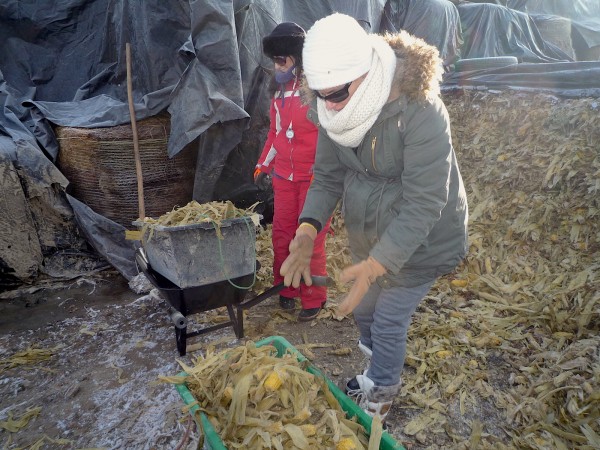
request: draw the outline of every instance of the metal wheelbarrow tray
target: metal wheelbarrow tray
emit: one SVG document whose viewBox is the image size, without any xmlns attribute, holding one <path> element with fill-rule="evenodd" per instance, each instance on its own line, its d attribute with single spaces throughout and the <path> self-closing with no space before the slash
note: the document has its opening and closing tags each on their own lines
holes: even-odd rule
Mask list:
<svg viewBox="0 0 600 450">
<path fill-rule="evenodd" d="M 189 408 L 189 412 L 195 420 L 199 430 L 204 434 L 204 449 L 209 450 L 227 450 L 220 437 L 205 414 L 200 409 L 196 399 L 185 384 L 180 384 L 175 387 L 183 400 Z M 326 382 L 331 392 L 335 397 L 346 414 L 348 418 L 356 417 L 359 424 L 363 425 L 368 435 L 371 432 L 372 418 L 366 414 L 363 410 L 318 369 L 311 365 L 309 365 L 306 370 L 313 375 L 323 378 Z M 268 345 L 273 345 L 277 351 L 277 356 L 281 357 L 288 351 L 296 355 L 299 361 L 306 361 L 307 359 L 284 338 L 279 336 L 271 336 L 256 343 L 257 347 Z M 399 443 L 388 433 L 384 431 L 382 437 L 380 444 L 380 450 L 405 450 L 405 448 Z M 178 376 L 185 376 L 186 372 L 180 372 Z"/>
<path fill-rule="evenodd" d="M 251 217 L 241 217 L 221 220 L 218 225 L 212 222 L 191 223 L 186 225 L 166 226 L 155 224 L 149 225 L 139 221 L 133 222 L 142 232 L 141 240 L 145 255 L 153 269 L 181 289 L 190 288 L 209 284 L 224 280 L 231 280 L 254 272 L 256 256 L 255 252 L 256 230 Z"/>
</svg>

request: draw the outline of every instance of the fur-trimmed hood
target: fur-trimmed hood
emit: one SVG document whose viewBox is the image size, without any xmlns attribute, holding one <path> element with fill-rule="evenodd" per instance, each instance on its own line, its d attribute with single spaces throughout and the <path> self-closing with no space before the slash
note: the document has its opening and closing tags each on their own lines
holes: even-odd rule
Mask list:
<svg viewBox="0 0 600 450">
<path fill-rule="evenodd" d="M 409 101 L 423 103 L 439 95 L 443 69 L 442 62 L 437 48 L 427 43 L 422 39 L 409 34 L 405 30 L 393 34 L 387 33 L 382 36 L 395 52 L 397 59 L 396 69 L 389 99 L 390 101 L 403 96 Z M 317 98 L 308 85 L 304 75 L 301 90 L 304 103 L 310 104 Z"/>
</svg>

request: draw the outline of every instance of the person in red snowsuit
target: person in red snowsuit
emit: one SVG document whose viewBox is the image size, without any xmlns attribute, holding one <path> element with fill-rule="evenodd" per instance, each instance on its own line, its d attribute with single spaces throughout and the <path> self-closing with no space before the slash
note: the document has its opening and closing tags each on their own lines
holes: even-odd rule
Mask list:
<svg viewBox="0 0 600 450">
<path fill-rule="evenodd" d="M 267 174 L 271 176 L 274 195 L 274 213 L 272 227 L 272 241 L 274 253 L 273 272 L 275 285 L 283 281 L 280 270 L 282 264 L 289 254 L 289 245 L 295 235 L 299 219 L 312 178 L 318 132 L 317 127 L 307 119 L 308 106 L 304 105 L 300 97 L 300 85 L 302 73 L 302 63 L 301 58 L 305 32 L 299 25 L 291 22 L 280 23 L 268 36 L 263 38 L 263 53 L 273 60 L 275 71 L 274 85 L 276 90 L 270 106 L 270 129 L 254 174 L 255 182 L 259 185 Z M 326 287 L 306 286 L 302 284 L 299 288 L 289 287 L 281 291 L 279 302 L 282 309 L 295 310 L 295 297 L 300 297 L 302 308 L 298 315 L 298 320 L 307 321 L 314 319 L 326 302 L 327 294 Z M 329 229 L 329 223 L 318 233 L 310 265 L 311 275 L 326 275 L 325 239 Z"/>
</svg>

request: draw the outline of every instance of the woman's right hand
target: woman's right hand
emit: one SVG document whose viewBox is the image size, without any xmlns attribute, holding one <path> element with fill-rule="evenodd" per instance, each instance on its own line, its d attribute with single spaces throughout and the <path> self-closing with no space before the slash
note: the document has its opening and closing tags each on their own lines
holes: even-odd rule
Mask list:
<svg viewBox="0 0 600 450">
<path fill-rule="evenodd" d="M 317 231 L 313 226 L 303 222 L 296 231 L 295 237 L 291 242 L 289 246 L 289 255 L 283 263 L 280 270 L 280 274 L 284 277 L 284 284 L 291 287 L 298 288 L 302 282 L 308 286 L 312 285 L 310 265 L 314 248 L 314 241 L 317 235 Z"/>
</svg>

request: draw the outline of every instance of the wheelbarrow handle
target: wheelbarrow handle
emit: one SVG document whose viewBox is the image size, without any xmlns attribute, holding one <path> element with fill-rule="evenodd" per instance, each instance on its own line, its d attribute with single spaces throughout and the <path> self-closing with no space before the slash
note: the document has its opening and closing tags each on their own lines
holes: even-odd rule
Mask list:
<svg viewBox="0 0 600 450">
<path fill-rule="evenodd" d="M 319 275 L 311 276 L 313 286 L 318 286 L 335 287 L 335 282 L 331 277 L 327 276 L 317 276 Z"/>
<path fill-rule="evenodd" d="M 243 309 L 247 309 L 279 293 L 286 287 L 283 282 L 282 282 L 268 289 L 254 298 L 238 305 L 239 308 Z M 335 287 L 335 281 L 331 278 L 327 276 L 311 276 L 313 286 L 320 286 Z"/>
<path fill-rule="evenodd" d="M 331 277 L 325 276 L 311 275 L 312 282 L 312 286 L 327 287 L 335 287 L 335 281 Z M 275 289 L 278 292 L 274 292 L 270 295 L 274 295 L 285 288 L 284 282 L 282 282 L 265 291 L 265 293 Z M 300 283 L 304 284 L 304 280 L 302 278 Z"/>
</svg>

